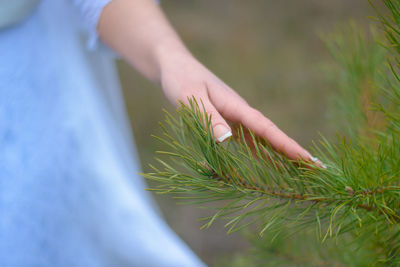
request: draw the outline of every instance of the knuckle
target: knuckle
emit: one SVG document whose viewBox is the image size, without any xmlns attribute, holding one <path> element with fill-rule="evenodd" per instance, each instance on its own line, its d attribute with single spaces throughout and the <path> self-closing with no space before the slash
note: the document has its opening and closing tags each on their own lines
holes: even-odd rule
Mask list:
<svg viewBox="0 0 400 267">
<path fill-rule="evenodd" d="M 273 122 L 269 121 L 266 123 L 266 128 L 269 130 L 276 129 L 277 127 Z"/>
<path fill-rule="evenodd" d="M 262 132 L 263 132 L 265 136 L 269 136 L 271 133 L 272 132 L 276 129 L 277 129 L 277 126 L 272 122 L 268 120 L 267 121 L 263 126 L 263 128 Z"/>
<path fill-rule="evenodd" d="M 251 107 L 249 109 L 249 114 L 247 114 L 253 118 L 251 119 L 258 120 L 262 120 L 264 118 L 263 114 L 259 111 Z"/>
<path fill-rule="evenodd" d="M 279 151 L 283 152 L 287 151 L 288 147 L 288 144 L 286 142 L 282 142 L 278 148 Z"/>
</svg>

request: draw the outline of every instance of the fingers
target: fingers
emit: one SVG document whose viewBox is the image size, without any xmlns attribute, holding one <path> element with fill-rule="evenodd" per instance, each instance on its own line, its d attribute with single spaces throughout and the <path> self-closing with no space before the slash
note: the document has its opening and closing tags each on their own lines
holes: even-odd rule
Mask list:
<svg viewBox="0 0 400 267">
<path fill-rule="evenodd" d="M 202 111 L 201 105 L 203 105 L 205 110 L 209 117 L 210 115 L 211 117 L 211 121 L 214 137 L 217 142 L 223 142 L 229 138 L 232 134 L 231 128 L 225 120 L 210 101 L 207 95 L 204 95 L 200 96 L 195 96 L 196 100 L 199 104 Z"/>
<path fill-rule="evenodd" d="M 295 141 L 289 137 L 259 111 L 251 107 L 233 90 L 226 86 L 221 86 L 220 90 L 210 90 L 210 96 L 211 100 L 223 116 L 225 118 L 233 122 L 240 123 L 244 126 L 252 131 L 257 135 L 266 139 L 274 149 L 284 154 L 289 158 L 294 160 L 301 159 L 308 161 L 312 161 L 323 167 L 324 165 L 321 163 L 306 150 L 303 148 Z"/>
<path fill-rule="evenodd" d="M 323 164 L 295 141 L 289 137 L 259 111 L 251 107 L 234 91 L 228 87 L 220 84 L 212 86 L 208 83 L 206 92 L 198 91 L 194 95 L 199 104 L 202 101 L 206 111 L 211 117 L 214 134 L 215 139 L 219 142 L 223 142 L 233 134 L 230 127 L 224 118 L 232 122 L 240 123 L 245 127 L 251 130 L 257 135 L 266 139 L 275 150 L 285 155 L 289 158 L 295 160 L 301 159 L 307 161 L 311 161 L 324 168 Z"/>
<path fill-rule="evenodd" d="M 232 136 L 232 132 L 231 129 L 228 124 L 223 118 L 220 114 L 207 98 L 206 99 L 202 99 L 204 107 L 209 116 L 210 114 L 211 116 L 211 121 L 214 135 L 215 139 L 219 142 L 223 142 L 224 141 L 231 136 Z"/>
<path fill-rule="evenodd" d="M 248 106 L 244 106 L 246 107 L 241 107 L 240 114 L 241 123 L 246 127 L 252 130 L 255 134 L 260 136 L 266 138 L 274 149 L 284 154 L 291 159 L 295 160 L 298 159 L 311 160 L 311 155 L 308 151 L 303 148 L 295 141 L 289 137 L 282 131 L 271 121 L 267 118 L 260 112 Z"/>
<path fill-rule="evenodd" d="M 247 128 L 253 131 L 257 135 L 266 139 L 274 149 L 284 154 L 291 159 L 296 160 L 301 158 L 308 161 L 314 161 L 315 160 L 308 151 L 303 148 L 295 141 L 289 137 L 282 131 L 271 121 L 262 114 L 262 113 L 255 109 L 250 107 L 247 103 L 242 100 L 241 97 L 236 94 L 224 99 L 230 104 L 224 105 L 222 113 L 224 117 L 234 122 L 240 123 Z"/>
</svg>

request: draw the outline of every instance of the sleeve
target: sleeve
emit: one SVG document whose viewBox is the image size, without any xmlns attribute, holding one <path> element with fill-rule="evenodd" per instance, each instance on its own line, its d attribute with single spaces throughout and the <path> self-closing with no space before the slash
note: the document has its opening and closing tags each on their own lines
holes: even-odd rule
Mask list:
<svg viewBox="0 0 400 267">
<path fill-rule="evenodd" d="M 109 53 L 114 56 L 118 57 L 115 52 L 110 49 L 103 43 L 99 39 L 97 29 L 97 25 L 102 11 L 105 6 L 113 0 L 72 0 L 75 6 L 80 10 L 81 16 L 83 18 L 85 27 L 88 31 L 89 35 L 87 46 L 89 50 L 101 49 Z M 159 4 L 160 4 L 160 0 L 152 0 Z"/>
<path fill-rule="evenodd" d="M 83 19 L 83 23 L 85 28 L 88 32 L 89 36 L 87 46 L 89 50 L 102 49 L 108 50 L 109 52 L 114 53 L 100 41 L 97 30 L 97 26 L 101 13 L 103 9 L 108 3 L 113 0 L 72 0 L 74 4 L 79 10 L 81 14 L 81 18 Z"/>
</svg>

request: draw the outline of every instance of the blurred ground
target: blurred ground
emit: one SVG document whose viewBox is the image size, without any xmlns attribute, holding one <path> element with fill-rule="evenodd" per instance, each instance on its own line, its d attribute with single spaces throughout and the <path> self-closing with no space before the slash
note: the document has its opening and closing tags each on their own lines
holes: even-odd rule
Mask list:
<svg viewBox="0 0 400 267">
<path fill-rule="evenodd" d="M 203 1 L 199 0 L 163 0 L 162 6 L 187 45 L 200 60 L 255 107 L 259 109 L 292 137 L 305 147 L 309 147 L 312 140 L 318 140 L 318 132 L 331 137 L 336 130 L 327 122 L 326 110 L 331 87 L 326 80 L 321 66 L 332 62 L 318 35 L 333 31 L 336 25 L 353 20 L 362 25 L 372 22 L 366 17 L 374 14 L 367 0 L 348 0 L 322 1 L 316 0 L 288 1 L 255 0 L 251 1 L 235 0 Z M 204 261 L 212 266 L 221 258 L 230 257 L 246 248 L 246 243 L 239 234 L 226 235 L 222 223 L 216 223 L 210 229 L 200 230 L 201 223 L 197 219 L 209 213 L 191 206 L 180 206 L 168 196 L 157 196 L 156 198 L 168 223 L 190 246 Z M 123 62 L 119 62 L 120 75 L 139 152 L 144 170 L 148 170 L 147 164 L 153 162 L 154 151 L 162 147 L 149 136 L 159 133 L 158 121 L 163 120 L 162 108 L 166 107 L 171 110 L 171 106 L 164 98 L 160 89 L 143 78 Z"/>
</svg>

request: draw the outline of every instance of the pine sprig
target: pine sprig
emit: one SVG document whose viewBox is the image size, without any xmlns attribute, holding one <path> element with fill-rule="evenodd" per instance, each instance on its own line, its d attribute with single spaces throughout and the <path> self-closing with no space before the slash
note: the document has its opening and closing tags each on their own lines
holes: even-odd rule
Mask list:
<svg viewBox="0 0 400 267">
<path fill-rule="evenodd" d="M 395 211 L 400 187 L 391 183 L 389 178 L 378 174 L 379 180 L 361 177 L 373 173 L 370 169 L 362 170 L 367 161 L 372 162 L 376 156 L 366 149 L 359 151 L 345 141 L 335 147 L 325 141 L 323 146 L 325 151 L 318 156 L 328 163 L 327 171 L 305 162 L 290 160 L 275 151 L 263 140 L 250 133 L 254 148 L 252 149 L 246 140 L 243 127 L 237 130 L 237 139 L 233 139 L 224 144 L 218 144 L 214 141 L 210 117 L 201 109 L 196 101 L 192 99 L 189 107 L 182 105 L 176 118 L 167 112 L 164 136 L 156 138 L 168 145 L 173 150 L 157 152 L 173 160 L 174 165 L 183 165 L 184 169 L 173 167 L 164 160 L 157 159 L 164 166 L 163 170 L 153 167 L 154 173 L 143 174 L 147 178 L 155 180 L 161 183 L 159 187 L 151 189 L 158 192 L 173 194 L 181 199 L 187 199 L 193 204 L 204 204 L 223 200 L 229 202 L 220 207 L 216 213 L 208 218 L 207 227 L 218 217 L 228 217 L 229 233 L 249 224 L 248 220 L 261 224 L 261 233 L 273 228 L 278 232 L 280 223 L 292 223 L 295 228 L 305 226 L 310 223 L 327 223 L 325 236 L 332 236 L 353 226 L 354 220 L 359 225 L 382 221 L 392 224 L 400 219 Z"/>
</svg>

